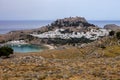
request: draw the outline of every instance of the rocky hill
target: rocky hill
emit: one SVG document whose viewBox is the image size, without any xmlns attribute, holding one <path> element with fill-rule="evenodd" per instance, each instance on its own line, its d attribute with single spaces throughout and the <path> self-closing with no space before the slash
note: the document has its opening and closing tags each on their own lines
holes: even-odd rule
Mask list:
<svg viewBox="0 0 120 80">
<path fill-rule="evenodd" d="M 70 18 L 59 19 L 55 21 L 52 23 L 50 24 L 52 25 L 47 26 L 49 30 L 53 30 L 57 28 L 61 28 L 68 29 L 72 31 L 81 31 L 86 30 L 86 29 L 91 27 L 95 28 L 96 26 L 93 24 L 88 23 L 86 19 L 83 17 L 68 17 Z"/>
<path fill-rule="evenodd" d="M 69 18 L 59 19 L 55 21 L 52 23 L 51 22 L 51 26 L 55 26 L 60 28 L 63 27 L 79 27 L 77 26 L 83 27 L 87 27 L 91 26 L 95 27 L 95 25 L 88 23 L 86 19 L 83 17 L 71 17 Z"/>
<path fill-rule="evenodd" d="M 109 29 L 115 31 L 120 30 L 120 26 L 119 26 L 115 24 L 108 24 L 104 26 L 105 29 Z"/>
</svg>

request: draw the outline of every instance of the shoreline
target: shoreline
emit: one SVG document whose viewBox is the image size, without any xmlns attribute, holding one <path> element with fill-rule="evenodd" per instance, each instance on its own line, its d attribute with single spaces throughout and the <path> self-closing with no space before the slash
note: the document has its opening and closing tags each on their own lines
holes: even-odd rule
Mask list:
<svg viewBox="0 0 120 80">
<path fill-rule="evenodd" d="M 17 46 L 21 45 L 25 45 L 27 44 L 34 45 L 44 47 L 44 50 L 51 50 L 56 49 L 56 47 L 52 45 L 46 44 L 35 44 L 27 43 L 23 40 L 19 41 L 20 40 L 15 41 L 11 41 L 3 44 L 4 45 L 0 44 L 0 46 L 7 45 L 19 45 Z M 40 52 L 42 51 L 37 51 Z M 29 53 L 28 51 L 27 53 Z"/>
<path fill-rule="evenodd" d="M 51 50 L 55 49 L 55 47 L 51 45 L 45 44 L 42 45 L 44 46 Z"/>
</svg>

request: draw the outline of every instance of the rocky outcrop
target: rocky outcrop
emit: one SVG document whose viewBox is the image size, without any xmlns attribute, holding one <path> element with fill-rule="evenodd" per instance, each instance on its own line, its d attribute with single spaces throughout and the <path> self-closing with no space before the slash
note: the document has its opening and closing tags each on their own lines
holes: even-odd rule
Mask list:
<svg viewBox="0 0 120 80">
<path fill-rule="evenodd" d="M 52 23 L 51 24 L 52 27 L 55 27 L 53 26 L 61 28 L 62 27 L 79 27 L 77 26 L 83 27 L 87 27 L 91 26 L 95 27 L 95 25 L 88 23 L 86 19 L 83 17 L 68 17 L 70 18 L 59 19 L 55 21 Z"/>
<path fill-rule="evenodd" d="M 119 26 L 115 24 L 108 24 L 104 26 L 105 29 L 109 29 L 114 31 L 119 30 L 120 30 L 120 26 Z"/>
</svg>

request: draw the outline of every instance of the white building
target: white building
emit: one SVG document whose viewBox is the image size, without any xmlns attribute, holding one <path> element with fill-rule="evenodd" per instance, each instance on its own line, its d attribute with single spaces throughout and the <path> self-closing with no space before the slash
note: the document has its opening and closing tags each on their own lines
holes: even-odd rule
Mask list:
<svg viewBox="0 0 120 80">
<path fill-rule="evenodd" d="M 50 31 L 40 34 L 31 34 L 32 36 L 40 38 L 59 38 L 63 39 L 76 38 L 80 38 L 84 36 L 86 38 L 91 39 L 89 40 L 94 40 L 102 36 L 106 36 L 109 35 L 109 31 L 105 29 L 92 29 L 89 31 L 85 33 L 83 32 L 77 32 L 76 35 L 74 31 L 71 35 L 71 33 L 64 33 L 64 34 L 59 31 L 64 31 L 64 29 L 57 29 L 54 31 Z"/>
</svg>

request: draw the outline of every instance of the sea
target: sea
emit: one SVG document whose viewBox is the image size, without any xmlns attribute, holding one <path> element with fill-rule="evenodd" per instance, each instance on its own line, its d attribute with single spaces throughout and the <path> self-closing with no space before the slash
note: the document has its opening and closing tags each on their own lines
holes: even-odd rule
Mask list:
<svg viewBox="0 0 120 80">
<path fill-rule="evenodd" d="M 4 34 L 10 32 L 10 31 L 23 30 L 34 29 L 39 28 L 43 26 L 45 26 L 51 23 L 53 21 L 51 20 L 37 20 L 31 21 L 33 20 L 28 20 L 26 21 L 0 21 L 0 34 Z"/>
<path fill-rule="evenodd" d="M 35 52 L 39 52 L 45 50 L 46 48 L 42 46 L 39 46 L 30 44 L 27 44 L 23 45 L 9 45 L 9 47 L 10 47 L 15 51 L 13 52 L 26 53 Z"/>
<path fill-rule="evenodd" d="M 41 26 L 45 26 L 53 22 L 55 20 L 32 20 L 34 21 L 30 20 L 32 21 L 0 21 L 0 34 L 4 34 L 10 32 L 10 31 L 21 30 L 33 29 L 43 27 Z M 115 21 L 109 20 L 111 21 L 105 20 L 107 21 L 103 20 L 99 20 L 101 21 L 97 20 L 97 21 L 93 20 L 89 20 L 88 22 L 96 25 L 102 28 L 105 26 L 103 25 L 110 24 L 115 24 L 120 26 L 120 21 Z"/>
</svg>

